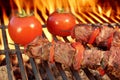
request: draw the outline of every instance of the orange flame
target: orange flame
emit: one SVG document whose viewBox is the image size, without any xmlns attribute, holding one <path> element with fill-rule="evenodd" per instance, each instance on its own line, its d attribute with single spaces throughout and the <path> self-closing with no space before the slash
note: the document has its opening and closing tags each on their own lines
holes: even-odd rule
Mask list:
<svg viewBox="0 0 120 80">
<path fill-rule="evenodd" d="M 110 4 L 109 2 L 106 2 L 101 5 L 102 4 L 99 4 L 98 0 L 28 0 L 30 1 L 26 0 L 10 0 L 10 4 L 12 9 L 11 10 L 11 15 L 14 15 L 15 11 L 16 13 L 16 9 L 14 9 L 14 7 L 16 4 L 18 13 L 21 13 L 22 12 L 22 8 L 23 10 L 24 8 L 28 15 L 29 14 L 33 11 L 36 18 L 43 24 L 45 24 L 48 17 L 51 13 L 58 9 L 62 9 L 63 8 L 67 11 L 71 12 L 76 18 L 76 22 L 79 23 L 97 23 L 95 22 L 99 23 L 110 22 L 114 21 L 112 22 L 118 22 L 116 23 L 120 22 L 117 20 L 120 20 L 120 15 L 119 17 L 120 11 L 120 7 L 115 2 L 116 8 L 116 14 L 114 14 L 115 10 L 113 8 Z M 5 25 L 8 25 L 9 21 L 9 19 L 4 9 L 2 9 L 3 15 L 3 21 Z M 52 37 L 50 33 L 49 34 L 46 28 L 43 29 L 43 30 L 47 36 L 50 41 L 52 40 Z M 61 41 L 62 39 L 58 37 Z M 10 42 L 11 43 L 14 43 L 12 42 L 11 41 L 10 39 Z M 15 4 L 15 5 L 13 4 L 14 2 Z M 68 39 L 70 39 L 72 41 L 69 37 Z M 1 21 L 0 23 L 1 25 Z M 111 20 L 113 21 L 110 21 Z"/>
<path fill-rule="evenodd" d="M 99 4 L 98 0 L 33 0 L 35 1 L 31 0 L 14 0 L 14 2 L 17 6 L 18 10 L 19 13 L 23 12 L 20 10 L 25 9 L 28 14 L 30 14 L 31 11 L 34 11 L 34 14 L 42 24 L 45 24 L 45 22 L 50 14 L 56 10 L 56 9 L 60 9 L 64 8 L 67 11 L 69 11 L 73 13 L 77 19 L 77 21 L 75 22 L 80 23 L 78 22 L 82 23 L 86 23 L 90 22 L 91 23 L 95 23 L 95 21 L 90 18 L 86 13 L 87 12 L 90 16 L 95 18 L 95 20 L 101 23 L 104 22 L 109 22 L 109 18 L 113 18 L 111 19 L 116 22 L 119 22 L 113 19 L 118 15 L 113 15 L 114 10 L 113 9 L 108 1 L 102 4 L 104 5 L 102 7 L 101 4 Z M 120 9 L 119 9 L 120 7 L 116 7 L 117 14 L 120 14 Z M 100 20 L 97 16 L 98 16 L 104 20 L 102 21 Z M 117 5 L 119 4 L 114 3 Z M 94 13 L 95 15 L 92 14 Z M 105 18 L 104 15 L 106 16 Z M 107 19 L 106 17 L 107 17 L 108 17 Z"/>
<path fill-rule="evenodd" d="M 8 25 L 9 21 L 9 19 L 7 15 L 6 14 L 5 9 L 2 9 L 3 15 L 3 21 L 4 25 Z"/>
<path fill-rule="evenodd" d="M 40 21 L 43 26 L 46 22 L 50 14 L 55 11 L 55 10 L 64 8 L 64 10 L 72 13 L 76 18 L 76 22 L 79 23 L 94 23 L 115 22 L 119 23 L 120 17 L 120 8 L 119 3 L 115 3 L 116 6 L 114 8 L 116 9 L 113 9 L 113 8 L 109 2 L 102 3 L 102 5 L 98 2 L 99 0 L 10 0 L 11 10 L 12 13 L 10 15 L 14 16 L 16 11 L 19 13 L 22 13 L 22 9 L 24 9 L 28 15 L 29 14 L 32 12 L 34 12 L 35 17 Z M 2 8 L 3 17 L 2 15 L 2 17 L 3 19 L 0 19 L 0 24 L 8 25 L 9 21 L 9 16 L 7 16 L 4 8 Z M 50 41 L 52 41 L 52 35 L 48 32 L 47 28 L 43 28 L 43 30 L 46 36 L 49 40 Z M 0 34 L 0 50 L 3 50 L 4 48 L 2 34 Z M 8 33 L 8 30 L 6 29 L 7 36 L 8 42 L 14 44 L 14 43 L 11 39 Z M 24 61 L 27 61 L 29 59 L 28 56 L 27 56 L 23 54 L 22 56 Z M 72 42 L 74 42 L 74 40 L 69 36 L 68 35 L 67 39 Z M 64 39 L 62 37 L 56 36 L 59 40 L 64 41 Z M 6 57 L 3 55 L 0 56 L 0 61 L 4 59 Z M 14 46 L 15 45 L 9 45 L 10 49 L 15 49 Z M 15 59 L 14 63 L 18 63 L 17 59 Z M 16 4 L 17 8 L 16 10 L 15 6 Z M 19 47 L 22 49 L 23 49 L 23 47 Z M 3 20 L 3 24 L 1 21 Z M 2 33 L 1 29 L 0 32 L 1 33 Z M 102 1 L 104 1 L 105 0 L 100 0 Z"/>
<path fill-rule="evenodd" d="M 1 18 L 0 20 L 0 26 L 1 24 Z"/>
<path fill-rule="evenodd" d="M 14 1 L 17 6 L 19 14 L 20 13 L 22 13 L 23 2 L 25 1 L 19 0 L 14 0 Z"/>
</svg>

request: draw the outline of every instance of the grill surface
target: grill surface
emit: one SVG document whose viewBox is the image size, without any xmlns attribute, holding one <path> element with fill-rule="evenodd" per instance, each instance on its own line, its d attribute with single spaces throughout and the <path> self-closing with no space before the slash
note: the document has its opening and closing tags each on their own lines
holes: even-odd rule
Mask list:
<svg viewBox="0 0 120 80">
<path fill-rule="evenodd" d="M 23 51 L 24 50 L 21 50 L 19 46 L 15 44 L 15 49 L 10 49 L 8 45 L 7 37 L 6 32 L 6 26 L 2 25 L 0 27 L 1 31 L 2 29 L 2 34 L 4 46 L 4 50 L 0 50 L 0 54 L 5 53 L 6 58 L 5 58 L 7 69 L 8 76 L 9 80 L 13 80 L 13 76 L 12 75 L 16 74 L 13 71 L 13 67 L 12 63 L 10 59 L 10 55 L 14 55 L 13 54 L 17 55 L 19 68 L 20 68 L 20 75 L 22 79 L 23 80 L 47 80 L 45 79 L 50 80 L 55 80 L 55 77 L 48 63 L 47 62 L 43 62 L 43 64 L 36 64 L 34 59 L 32 58 L 31 57 L 29 61 L 30 63 L 32 68 L 30 72 L 31 73 L 30 75 L 27 73 L 28 71 L 24 64 L 22 57 L 22 55 L 21 55 Z M 120 21 L 119 17 L 114 16 L 114 17 L 115 18 L 111 19 L 105 15 L 103 13 L 102 18 L 100 15 L 93 12 L 85 13 L 83 14 L 79 12 L 78 12 L 75 14 L 80 16 L 76 18 L 78 22 L 93 23 L 97 23 L 99 24 L 89 24 L 93 26 L 94 26 L 98 25 L 96 26 L 100 25 L 100 23 L 106 23 L 103 25 L 106 25 L 110 27 L 116 26 L 114 25 L 120 26 L 120 23 L 115 23 L 109 24 L 105 22 L 120 22 Z M 56 67 L 63 80 L 68 80 L 67 74 L 65 72 L 60 63 L 55 63 L 55 67 Z M 9 0 L 3 0 L 1 1 L 0 2 L 0 7 L 5 7 L 5 9 L 7 13 L 7 15 L 9 15 L 10 17 L 11 9 Z M 88 70 L 90 69 L 84 68 L 83 70 L 87 76 L 89 80 L 99 80 L 101 79 L 97 77 L 99 76 L 95 76 Z M 70 69 L 70 71 L 75 80 L 82 80 L 82 76 L 80 76 L 78 71 L 74 70 L 71 66 Z M 117 79 L 113 76 L 109 74 L 107 74 L 111 80 L 119 80 Z M 0 8 L 0 16 L 1 20 L 3 16 L 2 9 L 3 8 Z M 53 39 L 56 41 L 58 41 L 58 38 L 55 36 L 53 36 Z M 63 37 L 64 41 L 69 42 L 69 40 L 65 37 Z M 45 20 L 42 15 L 39 16 L 42 18 L 43 22 L 45 22 Z M 115 1 L 110 0 L 110 3 L 113 4 Z M 43 31 L 43 36 L 47 38 L 44 33 Z M 104 1 L 105 0 L 101 0 L 102 5 Z M 3 20 L 0 21 L 3 23 Z M 93 18 L 96 17 L 97 19 Z M 78 18 L 81 17 L 83 18 Z M 44 25 L 43 28 L 45 27 Z M 110 5 L 112 6 L 114 6 L 112 5 Z M 119 4 L 119 1 L 118 2 Z M 115 3 L 114 5 L 115 6 Z M 48 78 L 45 78 L 46 77 Z"/>
<path fill-rule="evenodd" d="M 11 75 L 13 75 L 12 64 L 10 60 L 10 53 L 11 55 L 13 51 L 15 51 L 18 59 L 18 62 L 19 66 L 22 79 L 23 80 L 32 80 L 29 78 L 31 78 L 32 77 L 27 74 L 27 71 L 24 65 L 22 57 L 22 49 L 21 51 L 19 46 L 15 44 L 15 50 L 10 50 L 8 46 L 7 38 L 6 33 L 6 29 L 5 31 L 6 27 L 3 25 L 1 25 L 0 28 L 2 30 L 2 34 L 4 45 L 4 50 L 0 51 L 0 53 L 3 53 L 4 52 L 6 57 L 5 60 L 6 58 L 6 63 L 7 67 L 8 75 L 9 80 L 13 80 L 13 76 Z M 32 67 L 32 71 L 31 71 L 33 75 L 33 77 L 32 78 L 36 78 L 34 79 L 37 80 L 46 80 L 43 75 L 44 74 L 46 73 L 47 75 L 48 80 L 55 80 L 55 76 L 53 74 L 50 67 L 49 68 L 49 64 L 47 62 L 43 62 L 43 64 L 41 64 L 37 65 L 32 57 L 31 59 L 30 57 L 30 63 Z M 68 77 L 67 77 L 65 72 L 62 67 L 60 63 L 55 63 L 55 65 L 59 72 L 63 80 L 68 80 Z M 83 70 L 86 74 L 89 79 L 90 80 L 100 80 L 90 72 L 89 69 L 85 68 Z M 80 76 L 78 71 L 74 70 L 71 66 L 70 69 L 70 70 L 75 80 L 82 80 L 81 76 Z M 114 23 L 112 24 L 106 24 L 110 26 L 116 25 L 120 25 L 116 23 L 116 24 Z M 65 37 L 63 37 L 64 41 L 69 42 L 69 40 Z M 56 36 L 53 36 L 53 38 L 56 42 L 58 40 Z M 112 78 L 110 75 L 111 80 L 115 79 L 117 80 L 116 78 L 112 76 Z M 44 33 L 43 31 L 43 36 L 46 37 Z M 99 25 L 98 23 L 97 25 Z M 94 24 L 93 26 L 95 26 Z M 33 80 L 35 80 L 33 79 L 31 79 Z"/>
</svg>

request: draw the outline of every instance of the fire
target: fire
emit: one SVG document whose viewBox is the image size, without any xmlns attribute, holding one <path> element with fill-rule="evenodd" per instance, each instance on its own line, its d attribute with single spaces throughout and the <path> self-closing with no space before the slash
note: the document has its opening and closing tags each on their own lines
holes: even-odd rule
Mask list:
<svg viewBox="0 0 120 80">
<path fill-rule="evenodd" d="M 64 8 L 64 10 L 72 13 L 76 18 L 76 22 L 79 23 L 102 23 L 106 22 L 110 23 L 112 22 L 116 22 L 118 23 L 120 19 L 120 7 L 117 3 L 113 4 L 117 6 L 113 7 L 112 7 L 109 1 L 109 0 L 107 2 L 103 3 L 98 0 L 49 0 L 28 0 L 10 0 L 11 10 L 12 13 L 9 15 L 15 15 L 15 12 L 21 13 L 23 8 L 27 13 L 29 15 L 34 12 L 34 14 L 39 21 L 44 25 L 46 24 L 46 21 L 49 15 L 53 12 L 58 9 L 60 9 Z M 9 16 L 7 15 L 6 14 L 4 7 L 2 8 L 3 18 L 3 22 L 2 24 L 0 19 L 0 24 L 8 25 L 9 21 Z M 46 28 L 43 29 L 43 30 L 50 42 L 51 40 L 52 42 L 52 37 L 50 33 L 48 32 Z M 7 30 L 6 29 L 8 40 L 8 42 L 14 44 L 14 43 L 10 38 Z M 0 44 L 4 44 L 2 42 L 2 35 L 0 35 Z M 57 36 L 57 38 L 63 41 L 64 41 L 63 38 Z M 75 41 L 71 39 L 69 35 L 68 38 L 71 41 Z M 11 44 L 10 48 L 14 48 Z M 114 7 L 115 9 L 115 10 L 113 9 Z M 1 49 L 3 49 L 2 47 Z"/>
<path fill-rule="evenodd" d="M 3 17 L 3 21 L 4 25 L 8 25 L 9 21 L 8 16 L 6 14 L 5 9 L 2 9 Z"/>
<path fill-rule="evenodd" d="M 14 7 L 16 4 L 18 13 L 21 13 L 23 8 L 27 13 L 27 14 L 31 14 L 29 13 L 34 12 L 34 14 L 42 24 L 45 24 L 48 17 L 51 13 L 58 9 L 60 9 L 64 8 L 66 12 L 67 11 L 68 11 L 72 13 L 77 18 L 76 22 L 79 23 L 97 23 L 90 17 L 94 17 L 96 21 L 101 22 L 99 23 L 106 22 L 110 22 L 108 18 L 112 19 L 113 21 L 117 22 L 119 22 L 113 19 L 116 17 L 120 14 L 120 10 L 118 4 L 115 3 L 114 5 L 118 5 L 116 7 L 116 12 L 117 10 L 116 14 L 118 14 L 118 15 L 114 15 L 114 11 L 115 12 L 109 1 L 107 1 L 104 3 L 100 4 L 100 1 L 98 0 L 33 0 L 35 1 L 31 0 L 10 0 L 10 4 L 12 9 L 12 12 L 16 12 L 16 9 Z M 97 16 L 98 16 L 104 20 L 102 21 L 100 20 Z M 10 13 L 13 14 L 15 13 Z M 90 16 L 87 15 L 89 14 Z M 5 23 L 6 24 L 9 22 Z M 5 12 L 4 10 L 3 12 Z M 104 17 L 105 16 L 107 17 Z"/>
<path fill-rule="evenodd" d="M 118 19 L 120 19 L 119 16 L 120 12 L 120 8 L 117 3 L 113 4 L 118 6 L 115 7 L 117 12 L 116 13 L 117 15 L 114 14 L 115 11 L 114 11 L 112 6 L 111 6 L 109 1 L 108 1 L 104 3 L 103 3 L 98 0 L 33 0 L 35 1 L 31 0 L 10 0 L 11 12 L 13 12 L 9 15 L 15 15 L 15 12 L 21 13 L 22 11 L 22 9 L 24 9 L 28 15 L 32 13 L 33 12 L 36 17 L 43 25 L 45 24 L 48 17 L 51 13 L 58 9 L 60 9 L 64 8 L 64 10 L 72 13 L 76 18 L 76 22 L 79 23 L 97 23 L 95 22 L 99 23 L 110 22 L 108 23 L 112 22 L 108 19 L 110 19 L 114 22 L 119 22 Z M 9 21 L 9 16 L 7 16 L 4 8 L 2 8 L 3 18 L 3 23 L 6 25 L 8 25 Z M 49 35 L 51 34 L 46 32 L 48 32 L 47 29 L 43 29 L 46 34 Z M 49 38 L 47 38 L 51 40 L 50 41 L 53 39 Z M 10 39 L 10 42 L 11 43 L 14 43 L 12 42 L 11 41 Z M 116 19 L 117 17 L 117 21 Z"/>
<path fill-rule="evenodd" d="M 111 7 L 106 13 L 106 16 L 109 17 L 110 17 L 112 9 Z"/>
<path fill-rule="evenodd" d="M 66 12 L 67 11 L 70 12 L 77 18 L 76 22 L 79 23 L 97 23 L 92 19 L 90 17 L 90 16 L 93 17 L 95 18 L 95 20 L 101 23 L 106 22 L 110 22 L 109 19 L 107 19 L 110 18 L 114 21 L 117 22 L 119 22 L 113 19 L 118 15 L 115 15 L 113 14 L 114 12 L 113 8 L 110 3 L 111 2 L 107 1 L 104 3 L 103 3 L 98 0 L 33 0 L 35 1 L 31 0 L 17 0 L 11 1 L 13 0 L 9 1 L 11 2 L 11 6 L 13 7 L 12 3 L 15 3 L 17 7 L 19 13 L 23 12 L 22 11 L 22 8 L 23 10 L 24 8 L 28 15 L 29 14 L 32 12 L 34 12 L 34 14 L 42 24 L 45 24 L 48 17 L 51 13 L 58 9 L 60 9 L 64 8 Z M 120 14 L 119 7 L 120 6 L 116 7 L 117 14 Z M 104 20 L 102 21 L 100 20 L 97 16 L 98 16 Z M 89 17 L 88 14 L 90 15 Z M 105 18 L 107 17 L 108 17 L 109 18 Z M 105 17 L 103 16 L 107 16 Z"/>
<path fill-rule="evenodd" d="M 17 6 L 19 14 L 20 13 L 22 13 L 22 8 L 23 4 L 21 3 L 24 1 L 18 0 L 14 0 L 14 1 Z"/>
<path fill-rule="evenodd" d="M 51 13 L 58 9 L 63 9 L 64 7 L 64 10 L 73 14 L 76 18 L 76 22 L 79 23 L 110 23 L 114 22 L 119 23 L 120 17 L 120 10 L 119 1 L 118 3 L 114 2 L 113 1 L 113 5 L 111 4 L 112 2 L 109 2 L 109 0 L 105 2 L 104 1 L 104 0 L 72 0 L 10 0 L 11 12 L 8 16 L 6 13 L 6 11 L 3 6 L 2 9 L 2 19 L 0 19 L 0 25 L 4 24 L 5 25 L 7 26 L 9 22 L 9 19 L 10 17 L 15 15 L 17 11 L 18 14 L 22 13 L 23 8 L 29 16 L 32 13 L 34 13 L 35 17 L 40 21 L 42 25 L 46 25 L 47 18 L 48 18 Z M 43 30 L 46 36 L 49 40 L 50 41 L 52 41 L 52 35 L 48 32 L 47 28 L 43 28 Z M 3 41 L 2 34 L 0 34 L 0 50 L 2 50 L 4 49 L 3 45 Z M 7 28 L 6 30 L 7 35 L 8 43 L 11 44 L 9 43 L 14 44 L 14 43 L 9 36 Z M 74 42 L 74 40 L 69 36 L 66 38 L 72 42 Z M 62 37 L 56 36 L 59 40 L 64 41 L 64 39 Z M 15 45 L 10 45 L 9 44 L 10 49 L 15 49 L 14 46 Z M 0 33 L 2 33 L 1 31 L 0 29 Z M 23 50 L 23 47 L 22 48 Z"/>
<path fill-rule="evenodd" d="M 95 22 L 100 23 L 109 22 L 109 23 L 111 22 L 110 19 L 114 22 L 119 22 L 118 20 L 120 19 L 119 16 L 120 12 L 120 8 L 117 3 L 113 4 L 118 6 L 115 7 L 117 12 L 116 13 L 117 15 L 114 14 L 115 11 L 114 11 L 112 6 L 110 5 L 109 1 L 108 1 L 104 3 L 103 3 L 98 0 L 33 0 L 35 1 L 31 0 L 10 0 L 11 12 L 13 12 L 9 15 L 11 16 L 6 15 L 6 12 L 3 6 L 2 10 L 3 18 L 3 23 L 0 22 L 0 24 L 8 25 L 9 21 L 9 17 L 15 15 L 15 12 L 18 12 L 19 14 L 23 11 L 21 10 L 24 9 L 28 15 L 32 13 L 34 13 L 34 14 L 36 17 L 43 25 L 46 24 L 46 21 L 49 15 L 53 12 L 58 9 L 60 9 L 64 8 L 64 10 L 72 13 L 76 18 L 76 22 L 79 23 L 97 23 Z M 48 32 L 46 28 L 43 29 L 43 30 L 45 33 L 47 37 L 50 41 L 52 41 L 52 37 L 50 33 Z M 6 29 L 7 33 L 8 41 L 9 43 L 13 43 L 13 42 L 10 38 L 7 30 Z M 4 44 L 2 42 L 2 38 L 0 36 L 0 44 Z M 65 41 L 62 38 L 58 37 L 60 40 Z M 9 47 L 13 48 L 15 47 L 11 46 Z M 72 41 L 69 37 L 68 39 L 70 39 Z M 117 21 L 116 19 L 117 17 Z"/>
</svg>

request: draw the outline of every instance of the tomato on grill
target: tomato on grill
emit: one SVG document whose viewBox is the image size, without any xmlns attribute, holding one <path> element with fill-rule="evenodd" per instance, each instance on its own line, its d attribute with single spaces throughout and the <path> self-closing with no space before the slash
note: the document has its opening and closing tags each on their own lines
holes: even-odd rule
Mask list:
<svg viewBox="0 0 120 80">
<path fill-rule="evenodd" d="M 76 20 L 74 16 L 70 13 L 69 13 L 62 11 L 57 11 L 53 12 L 48 18 L 47 21 L 47 28 L 50 33 L 54 35 L 63 36 L 61 37 L 65 36 L 69 36 L 71 33 L 71 31 L 76 24 Z"/>
<path fill-rule="evenodd" d="M 36 16 L 31 15 L 33 16 L 25 16 L 23 15 L 22 17 L 18 16 L 13 16 L 10 20 L 10 21 L 8 25 L 8 31 L 11 38 L 15 43 L 25 46 L 26 45 L 33 41 L 37 36 L 41 36 L 42 34 L 42 26 L 40 22 L 34 17 Z"/>
</svg>

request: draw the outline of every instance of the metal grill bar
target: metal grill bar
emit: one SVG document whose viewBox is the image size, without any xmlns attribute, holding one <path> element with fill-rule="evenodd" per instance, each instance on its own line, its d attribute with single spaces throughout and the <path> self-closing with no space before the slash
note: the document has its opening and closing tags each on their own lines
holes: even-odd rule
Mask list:
<svg viewBox="0 0 120 80">
<path fill-rule="evenodd" d="M 62 68 L 60 63 L 56 63 L 56 65 L 61 75 L 63 80 L 68 80 L 66 75 L 63 69 Z"/>
<path fill-rule="evenodd" d="M 22 54 L 18 45 L 15 44 L 16 53 L 18 58 L 18 62 L 20 69 L 22 77 L 22 80 L 28 80 L 26 73 L 26 71 L 24 67 L 22 58 L 21 54 Z"/>
<path fill-rule="evenodd" d="M 33 58 L 30 58 L 30 60 L 32 67 L 33 72 L 35 76 L 35 78 L 36 80 L 40 80 L 39 72 L 38 71 L 34 61 Z"/>
<path fill-rule="evenodd" d="M 15 49 L 10 49 L 10 53 L 8 54 L 14 54 L 16 52 Z M 0 50 L 0 54 L 6 53 L 5 52 L 5 50 Z M 22 52 L 25 50 L 21 49 L 21 53 Z"/>
<path fill-rule="evenodd" d="M 120 79 L 119 79 L 112 75 L 107 73 L 107 74 L 111 80 L 120 80 Z"/>
<path fill-rule="evenodd" d="M 12 68 L 10 61 L 9 53 L 11 53 L 9 51 L 7 39 L 5 28 L 2 24 L 1 28 L 2 26 L 2 34 L 4 46 L 6 58 L 6 63 L 7 67 L 8 77 L 9 80 L 13 80 L 12 74 L 13 75 L 12 69 L 11 66 Z"/>
<path fill-rule="evenodd" d="M 90 80 L 96 80 L 91 72 L 86 68 L 83 69 L 87 76 Z"/>
<path fill-rule="evenodd" d="M 71 66 L 70 69 L 72 73 L 76 80 L 82 80 L 78 72 L 79 71 L 74 70 Z"/>
<path fill-rule="evenodd" d="M 43 66 L 42 68 L 42 64 L 38 64 L 39 68 L 38 66 L 40 74 L 42 79 L 45 80 L 47 80 L 45 79 L 48 77 L 44 76 L 46 72 L 44 68 Z"/>
<path fill-rule="evenodd" d="M 45 60 L 44 65 L 44 66 L 46 70 L 47 75 L 49 79 L 50 80 L 55 80 L 55 79 L 49 67 L 47 62 Z"/>
</svg>

